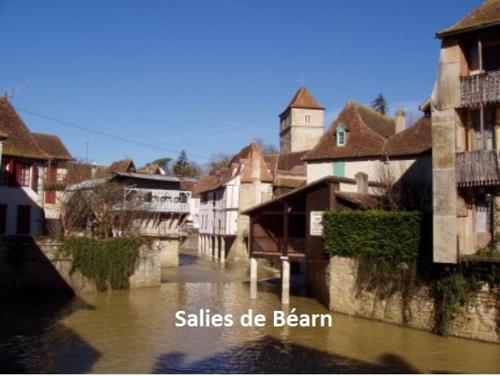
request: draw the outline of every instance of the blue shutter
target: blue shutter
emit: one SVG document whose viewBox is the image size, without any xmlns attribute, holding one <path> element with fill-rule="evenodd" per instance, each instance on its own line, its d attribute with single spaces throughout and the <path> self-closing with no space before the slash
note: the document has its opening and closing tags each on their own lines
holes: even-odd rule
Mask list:
<svg viewBox="0 0 500 376">
<path fill-rule="evenodd" d="M 333 163 L 333 175 L 337 177 L 345 177 L 345 162 L 343 161 L 336 161 L 334 162 Z"/>
</svg>

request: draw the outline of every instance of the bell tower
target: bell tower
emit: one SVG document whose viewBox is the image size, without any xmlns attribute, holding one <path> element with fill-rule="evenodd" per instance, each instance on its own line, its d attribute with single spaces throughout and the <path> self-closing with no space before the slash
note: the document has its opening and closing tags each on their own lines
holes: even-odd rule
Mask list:
<svg viewBox="0 0 500 376">
<path fill-rule="evenodd" d="M 280 153 L 286 153 L 304 151 L 312 149 L 324 134 L 324 109 L 309 92 L 303 85 L 295 94 L 285 110 L 280 115 Z"/>
</svg>

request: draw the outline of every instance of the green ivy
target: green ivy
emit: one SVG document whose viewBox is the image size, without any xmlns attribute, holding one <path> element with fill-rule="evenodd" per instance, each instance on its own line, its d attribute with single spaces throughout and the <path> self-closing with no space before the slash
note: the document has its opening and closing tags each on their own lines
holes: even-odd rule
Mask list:
<svg viewBox="0 0 500 376">
<path fill-rule="evenodd" d="M 411 264 L 418 258 L 420 242 L 421 224 L 421 213 L 415 212 L 372 210 L 366 211 L 334 211 L 325 213 L 323 221 L 324 228 L 325 250 L 332 255 L 347 257 L 362 257 L 366 259 L 375 260 L 390 267 L 403 263 Z"/>
<path fill-rule="evenodd" d="M 436 274 L 432 281 L 432 291 L 434 296 L 436 320 L 434 331 L 442 336 L 447 334 L 449 324 L 457 314 L 460 308 L 468 305 L 473 297 L 485 283 L 489 284 L 491 288 L 498 288 L 500 281 L 500 274 L 497 266 L 489 263 L 462 263 L 453 267 L 449 266 L 441 269 Z"/>
<path fill-rule="evenodd" d="M 123 237 L 104 239 L 98 239 L 82 237 L 71 237 L 66 240 L 59 251 L 59 258 L 62 257 L 72 259 L 71 274 L 78 270 L 85 277 L 95 282 L 98 291 L 104 291 L 110 288 L 116 290 L 125 289 L 129 288 L 129 278 L 135 270 L 139 252 L 139 248 L 143 243 L 142 239 L 131 237 Z"/>
</svg>

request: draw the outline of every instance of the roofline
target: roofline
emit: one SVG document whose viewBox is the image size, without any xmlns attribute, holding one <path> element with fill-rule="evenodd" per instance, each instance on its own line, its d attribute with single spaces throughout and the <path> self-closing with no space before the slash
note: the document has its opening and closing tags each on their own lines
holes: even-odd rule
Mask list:
<svg viewBox="0 0 500 376">
<path fill-rule="evenodd" d="M 289 197 L 301 192 L 306 191 L 313 187 L 317 185 L 321 185 L 327 183 L 338 183 L 357 184 L 355 179 L 341 177 L 331 176 L 327 176 L 322 178 L 295 189 L 271 200 L 262 203 L 251 207 L 243 211 L 242 210 L 242 214 L 247 215 L 262 207 L 281 201 Z M 382 184 L 381 183 L 373 182 L 368 182 L 368 186 L 379 186 Z"/>
<path fill-rule="evenodd" d="M 497 26 L 500 26 L 500 21 L 495 21 L 487 24 L 479 25 L 478 25 L 466 28 L 456 30 L 452 30 L 448 31 L 444 30 L 435 34 L 435 38 L 441 39 L 449 37 L 467 33 L 480 30 L 489 28 Z"/>
<path fill-rule="evenodd" d="M 292 105 L 294 106 L 289 106 L 281 113 L 280 113 L 278 117 L 281 118 L 292 109 L 307 109 L 323 111 L 325 110 L 325 107 L 322 106 L 318 107 L 302 106 Z"/>
</svg>

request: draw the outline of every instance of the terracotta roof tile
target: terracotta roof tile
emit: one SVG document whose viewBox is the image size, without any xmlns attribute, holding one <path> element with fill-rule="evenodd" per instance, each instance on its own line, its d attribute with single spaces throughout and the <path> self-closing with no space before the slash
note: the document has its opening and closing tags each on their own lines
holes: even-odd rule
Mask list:
<svg viewBox="0 0 500 376">
<path fill-rule="evenodd" d="M 384 137 L 387 138 L 395 134 L 395 121 L 391 118 L 380 113 L 370 108 L 355 102 L 352 103 L 356 107 L 359 114 L 362 118 L 366 126 L 367 126 L 375 132 Z"/>
<path fill-rule="evenodd" d="M 385 135 L 393 129 L 393 125 L 387 120 L 382 120 L 379 116 L 375 115 L 361 105 L 351 101 L 342 110 L 325 134 L 314 148 L 305 155 L 303 159 L 308 161 L 368 157 L 381 155 L 385 142 L 386 138 L 381 134 L 376 131 L 386 125 L 392 129 L 381 132 Z M 341 125 L 347 130 L 347 141 L 345 146 L 337 146 L 336 139 L 336 128 Z M 375 124 L 368 125 L 366 121 L 374 120 Z"/>
<path fill-rule="evenodd" d="M 27 127 L 15 110 L 6 97 L 0 95 L 0 131 L 9 137 L 5 140 L 3 147 L 3 155 L 36 159 L 49 159 L 49 157 L 38 145 Z"/>
<path fill-rule="evenodd" d="M 423 116 L 410 127 L 394 135 L 388 140 L 384 149 L 383 154 L 390 157 L 393 156 L 397 156 L 416 155 L 426 153 L 431 151 L 432 147 L 431 120 L 429 117 Z"/>
<path fill-rule="evenodd" d="M 125 159 L 123 160 L 115 161 L 109 166 L 109 170 L 112 172 L 135 172 L 135 167 L 134 163 L 132 159 Z"/>
<path fill-rule="evenodd" d="M 313 149 L 302 158 L 307 161 L 321 160 L 350 159 L 373 157 L 398 156 L 409 156 L 430 152 L 431 148 L 431 133 L 430 118 L 423 116 L 410 127 L 399 133 L 394 133 L 394 120 L 379 114 L 364 106 L 354 102 L 349 102 L 344 108 L 332 124 L 330 128 Z M 336 139 L 336 128 L 341 125 L 347 129 L 347 141 L 345 146 L 337 146 Z"/>
<path fill-rule="evenodd" d="M 232 179 L 232 174 L 230 169 L 224 169 L 218 174 L 208 175 L 200 179 L 192 189 L 193 195 L 198 195 L 204 192 L 211 191 L 217 189 L 221 187 Z"/>
<path fill-rule="evenodd" d="M 30 133 L 38 145 L 50 158 L 62 160 L 75 160 L 68 151 L 58 136 L 54 135 L 38 133 Z"/>
<path fill-rule="evenodd" d="M 347 201 L 355 205 L 360 208 L 365 209 L 378 207 L 381 205 L 382 201 L 380 196 L 371 195 L 359 193 L 351 192 L 346 192 L 338 191 L 334 193 L 337 197 Z"/>
<path fill-rule="evenodd" d="M 324 110 L 324 108 L 309 92 L 303 85 L 298 90 L 293 97 L 286 108 L 280 116 L 287 112 L 289 109 L 294 108 L 317 109 Z"/>
<path fill-rule="evenodd" d="M 94 165 L 87 163 L 74 162 L 72 163 L 68 163 L 67 168 L 66 181 L 67 185 L 79 183 L 85 180 L 103 178 L 111 176 L 107 166 L 102 166 Z M 92 176 L 92 171 L 93 167 L 95 170 L 95 176 Z"/>
<path fill-rule="evenodd" d="M 437 37 L 441 38 L 459 33 L 470 31 L 500 24 L 500 0 L 487 0 L 468 14 L 461 20 L 455 24 L 437 33 Z"/>
</svg>

